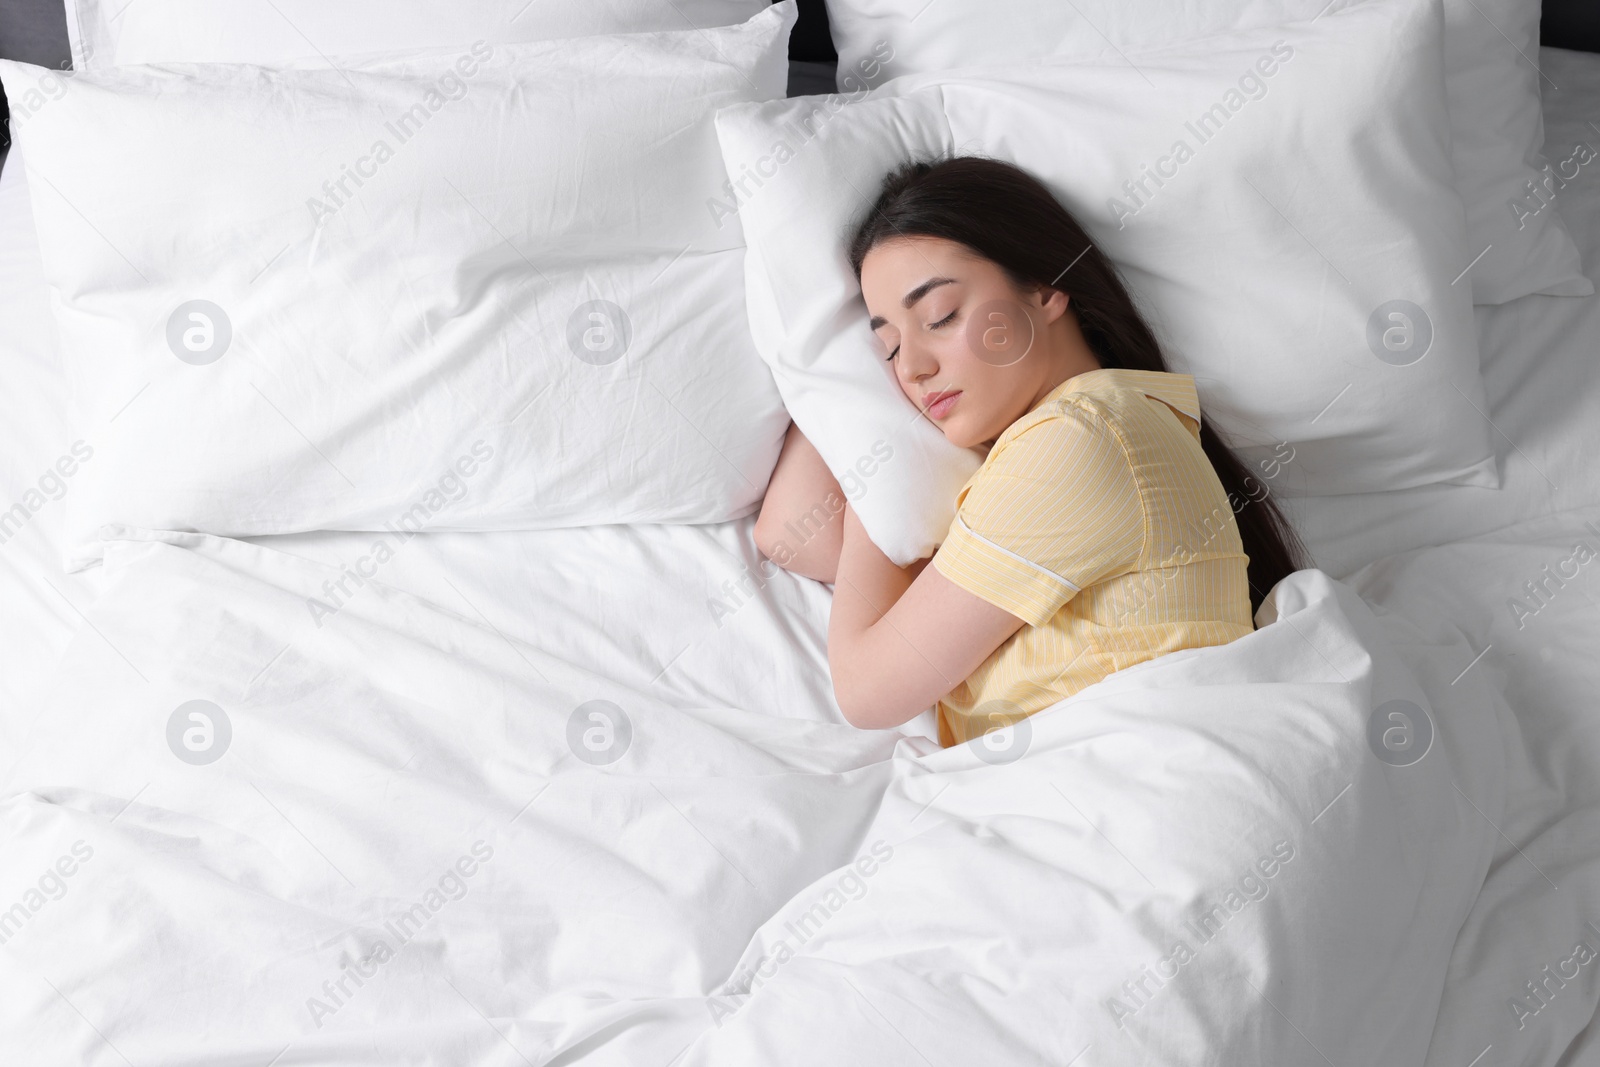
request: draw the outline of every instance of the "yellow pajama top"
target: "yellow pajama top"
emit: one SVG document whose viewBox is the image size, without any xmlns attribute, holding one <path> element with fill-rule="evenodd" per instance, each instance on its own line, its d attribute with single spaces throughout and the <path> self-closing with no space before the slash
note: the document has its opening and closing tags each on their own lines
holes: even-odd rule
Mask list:
<svg viewBox="0 0 1600 1067">
<path fill-rule="evenodd" d="M 1026 624 L 937 705 L 941 745 L 959 744 L 1043 709 L 1121 669 L 1182 649 L 1224 644 L 1253 631 L 1247 565 L 1230 501 L 1199 442 L 1200 408 L 1192 375 L 1106 368 L 1077 375 L 1061 384 L 999 436 L 984 463 L 957 495 L 957 514 L 932 563 L 950 581 L 1023 620 Z"/>
</svg>

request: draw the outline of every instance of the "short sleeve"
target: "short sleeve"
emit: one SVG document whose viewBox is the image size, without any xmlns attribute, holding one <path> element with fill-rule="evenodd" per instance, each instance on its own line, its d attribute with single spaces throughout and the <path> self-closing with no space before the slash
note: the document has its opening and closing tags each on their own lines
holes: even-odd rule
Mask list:
<svg viewBox="0 0 1600 1067">
<path fill-rule="evenodd" d="M 1082 588 L 1136 567 L 1147 535 L 1144 509 L 1130 458 L 1110 424 L 1088 405 L 1067 405 L 1000 445 L 964 492 L 947 537 L 932 561 L 945 578 L 1033 625 L 1043 625 Z"/>
</svg>

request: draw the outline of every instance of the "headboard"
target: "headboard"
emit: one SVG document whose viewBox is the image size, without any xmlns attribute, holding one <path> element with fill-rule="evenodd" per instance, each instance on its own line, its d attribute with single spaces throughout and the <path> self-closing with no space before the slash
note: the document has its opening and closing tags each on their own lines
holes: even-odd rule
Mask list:
<svg viewBox="0 0 1600 1067">
<path fill-rule="evenodd" d="M 1587 51 L 1600 52 L 1600 6 L 1593 0 L 1544 0 L 1542 10 L 1541 45 Z"/>
<path fill-rule="evenodd" d="M 837 57 L 830 33 L 825 0 L 798 0 L 798 19 L 789 41 L 789 56 L 792 61 L 823 63 L 836 63 Z"/>
</svg>

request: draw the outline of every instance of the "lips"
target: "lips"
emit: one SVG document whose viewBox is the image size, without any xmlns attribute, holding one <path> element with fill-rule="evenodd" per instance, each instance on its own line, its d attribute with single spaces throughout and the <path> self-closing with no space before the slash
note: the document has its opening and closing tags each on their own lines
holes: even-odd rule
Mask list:
<svg viewBox="0 0 1600 1067">
<path fill-rule="evenodd" d="M 924 397 L 924 404 L 926 412 L 934 419 L 942 419 L 948 415 L 962 394 L 960 390 L 937 391 Z"/>
</svg>

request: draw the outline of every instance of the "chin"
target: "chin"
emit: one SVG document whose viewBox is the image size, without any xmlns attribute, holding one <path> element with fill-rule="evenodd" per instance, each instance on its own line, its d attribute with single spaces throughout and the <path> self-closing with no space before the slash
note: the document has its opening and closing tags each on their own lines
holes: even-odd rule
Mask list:
<svg viewBox="0 0 1600 1067">
<path fill-rule="evenodd" d="M 986 434 L 982 419 L 974 416 L 979 413 L 959 409 L 943 422 L 934 424 L 951 443 L 963 448 L 974 448 L 998 434 L 998 430 Z"/>
<path fill-rule="evenodd" d="M 958 427 L 948 427 L 941 427 L 942 432 L 951 443 L 963 448 L 972 448 L 977 446 L 982 439 Z"/>
</svg>

